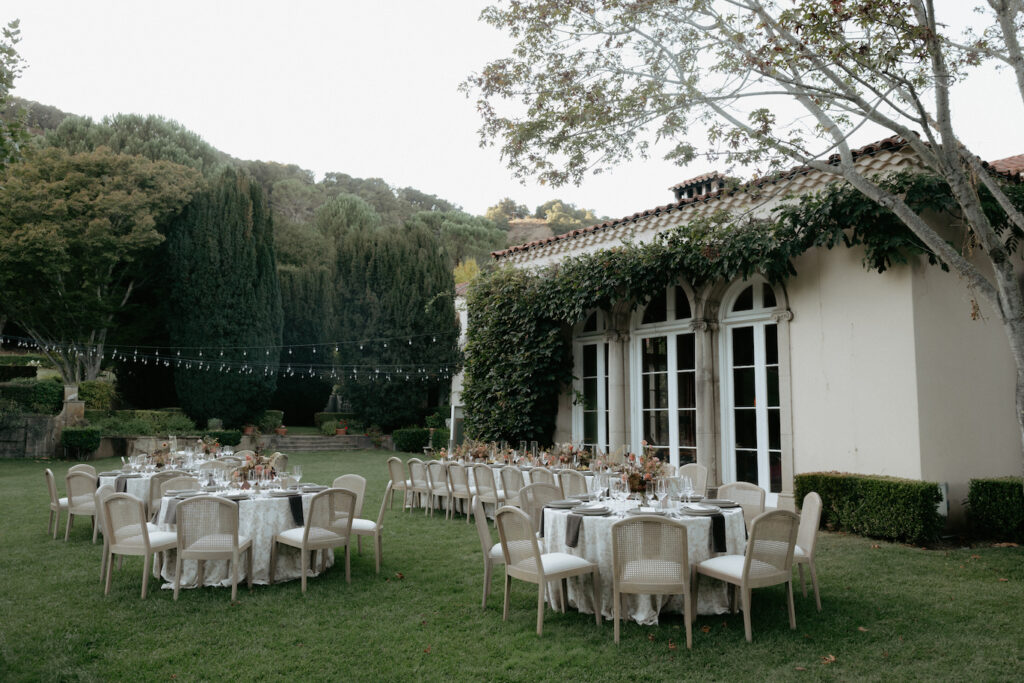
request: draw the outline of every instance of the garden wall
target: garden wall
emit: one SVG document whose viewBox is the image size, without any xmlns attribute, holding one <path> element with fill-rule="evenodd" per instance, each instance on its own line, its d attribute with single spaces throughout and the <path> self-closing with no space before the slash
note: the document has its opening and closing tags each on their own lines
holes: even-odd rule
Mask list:
<svg viewBox="0 0 1024 683">
<path fill-rule="evenodd" d="M 52 416 L 38 415 L 22 415 L 8 418 L 0 426 L 0 458 L 8 459 L 23 458 L 52 458 L 55 451 L 56 443 L 54 439 L 55 423 L 56 418 Z"/>
</svg>

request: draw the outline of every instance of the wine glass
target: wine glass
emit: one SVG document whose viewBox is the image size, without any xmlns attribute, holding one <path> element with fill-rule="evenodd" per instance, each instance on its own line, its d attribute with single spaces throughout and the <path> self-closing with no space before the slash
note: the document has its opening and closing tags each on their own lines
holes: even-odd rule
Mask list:
<svg viewBox="0 0 1024 683">
<path fill-rule="evenodd" d="M 661 508 L 664 504 L 664 501 L 668 494 L 668 480 L 664 477 L 659 477 L 656 481 L 654 495 L 656 500 Z"/>
<path fill-rule="evenodd" d="M 294 465 L 292 468 L 291 478 L 298 484 L 302 478 L 302 467 L 299 465 Z"/>
<path fill-rule="evenodd" d="M 695 492 L 694 486 L 691 477 L 682 477 L 683 494 L 687 502 L 692 502 Z"/>
<path fill-rule="evenodd" d="M 610 488 L 612 498 L 618 502 L 618 515 L 620 518 L 624 516 L 625 508 L 625 502 L 629 495 L 629 490 L 628 481 L 623 477 L 617 477 L 611 481 Z"/>
</svg>

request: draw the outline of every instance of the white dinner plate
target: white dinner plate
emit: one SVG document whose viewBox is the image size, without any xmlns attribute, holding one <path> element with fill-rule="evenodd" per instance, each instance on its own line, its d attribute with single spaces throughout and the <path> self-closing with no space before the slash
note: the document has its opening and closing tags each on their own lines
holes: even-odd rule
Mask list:
<svg viewBox="0 0 1024 683">
<path fill-rule="evenodd" d="M 583 503 L 579 500 L 570 500 L 557 500 L 551 501 L 546 504 L 546 507 L 557 509 L 568 509 L 576 507 Z"/>
<path fill-rule="evenodd" d="M 328 486 L 322 485 L 311 484 L 301 486 L 301 490 L 304 492 L 317 492 L 327 490 Z"/>
<path fill-rule="evenodd" d="M 716 506 L 720 508 L 733 508 L 740 507 L 740 505 L 734 501 L 726 499 L 705 499 L 702 503 L 709 505 Z"/>
<path fill-rule="evenodd" d="M 598 506 L 596 507 L 579 507 L 575 509 L 573 513 L 588 516 L 602 516 L 610 514 L 610 509 L 605 506 Z"/>
<path fill-rule="evenodd" d="M 694 515 L 711 515 L 720 512 L 720 508 L 713 505 L 698 503 L 686 503 L 681 505 L 680 510 L 681 514 Z"/>
<path fill-rule="evenodd" d="M 627 515 L 654 515 L 663 516 L 669 513 L 663 509 L 648 507 L 639 507 L 637 508 L 633 508 L 627 511 Z"/>
<path fill-rule="evenodd" d="M 199 493 L 199 491 L 192 489 L 184 489 L 180 490 L 169 490 L 165 492 L 165 495 L 170 496 L 178 496 L 184 494 L 190 494 L 194 495 Z"/>
<path fill-rule="evenodd" d="M 291 496 L 300 495 L 300 492 L 296 490 L 282 490 L 278 489 L 276 490 L 272 490 L 269 492 L 270 496 L 275 497 L 287 497 Z"/>
</svg>

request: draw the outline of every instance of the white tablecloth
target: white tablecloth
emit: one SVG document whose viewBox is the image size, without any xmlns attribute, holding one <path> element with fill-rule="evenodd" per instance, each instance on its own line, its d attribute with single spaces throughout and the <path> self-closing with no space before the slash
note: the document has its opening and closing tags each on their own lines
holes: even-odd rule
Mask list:
<svg viewBox="0 0 1024 683">
<path fill-rule="evenodd" d="M 252 537 L 254 583 L 268 585 L 271 547 L 274 535 L 296 526 L 287 497 L 258 497 L 239 501 L 239 535 Z M 279 544 L 275 582 L 301 578 L 301 561 L 298 549 Z M 207 560 L 204 573 L 204 585 L 230 587 L 229 561 Z M 196 588 L 198 564 L 193 560 L 186 560 L 183 564 L 182 587 Z M 166 582 L 162 588 L 173 588 L 175 561 L 174 553 L 168 553 L 161 573 Z M 167 499 L 163 499 L 157 523 L 166 528 Z M 313 493 L 306 493 L 302 497 L 304 515 L 308 514 Z M 239 583 L 245 576 L 246 562 L 242 559 L 239 569 Z M 333 566 L 334 550 L 327 550 L 327 567 Z M 310 567 L 308 576 L 316 576 L 319 565 L 317 561 L 317 567 Z"/>
<path fill-rule="evenodd" d="M 582 557 L 598 564 L 601 584 L 602 616 L 613 619 L 613 608 L 611 527 L 619 518 L 614 514 L 602 517 L 583 516 L 577 547 L 571 548 L 566 545 L 566 528 L 569 510 L 545 509 L 544 531 L 545 535 L 541 541 L 541 552 L 563 552 Z M 666 610 L 682 613 L 683 601 L 682 596 L 641 595 L 626 594 L 624 598 L 624 617 L 645 625 L 657 625 L 659 612 Z M 711 518 L 694 516 L 680 518 L 687 528 L 689 561 L 692 565 L 711 557 Z M 698 614 L 722 614 L 729 610 L 728 592 L 725 584 L 705 577 L 700 580 L 696 608 Z M 742 554 L 745 549 L 745 528 L 741 508 L 723 510 L 725 523 L 727 553 Z M 585 613 L 594 613 L 591 588 L 586 583 L 581 591 L 578 577 L 568 580 L 568 603 Z M 609 507 L 615 508 L 616 503 L 609 501 Z"/>
<path fill-rule="evenodd" d="M 125 480 L 126 488 L 125 492 L 137 497 L 145 503 L 148 503 L 150 490 L 150 480 L 154 473 L 140 473 L 137 475 L 129 475 Z M 99 477 L 99 486 L 109 485 L 113 487 L 118 476 L 104 475 Z"/>
</svg>

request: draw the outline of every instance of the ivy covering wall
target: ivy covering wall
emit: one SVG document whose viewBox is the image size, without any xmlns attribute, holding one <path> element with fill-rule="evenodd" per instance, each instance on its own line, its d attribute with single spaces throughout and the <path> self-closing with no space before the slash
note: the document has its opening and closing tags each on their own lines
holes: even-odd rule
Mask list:
<svg viewBox="0 0 1024 683">
<path fill-rule="evenodd" d="M 696 289 L 707 283 L 745 279 L 756 273 L 777 284 L 795 275 L 794 259 L 811 248 L 843 246 L 863 248 L 865 267 L 880 272 L 921 255 L 945 268 L 893 214 L 846 185 L 835 184 L 776 210 L 770 219 L 737 219 L 723 211 L 661 233 L 650 243 L 624 245 L 565 259 L 555 266 L 529 271 L 506 266 L 476 279 L 468 292 L 469 327 L 467 333 L 463 398 L 468 436 L 488 440 L 536 440 L 549 444 L 553 434 L 559 397 L 572 381 L 572 327 L 594 309 L 610 310 L 615 302 L 630 302 L 634 309 L 677 280 L 684 280 Z M 943 214 L 956 221 L 956 205 L 942 181 L 930 175 L 899 173 L 886 180 L 887 188 L 904 196 L 914 211 Z M 1007 229 L 1006 215 L 983 193 L 983 204 L 1012 252 L 1022 235 Z M 1007 189 L 1016 206 L 1024 208 L 1024 188 L 1016 185 Z"/>
</svg>

